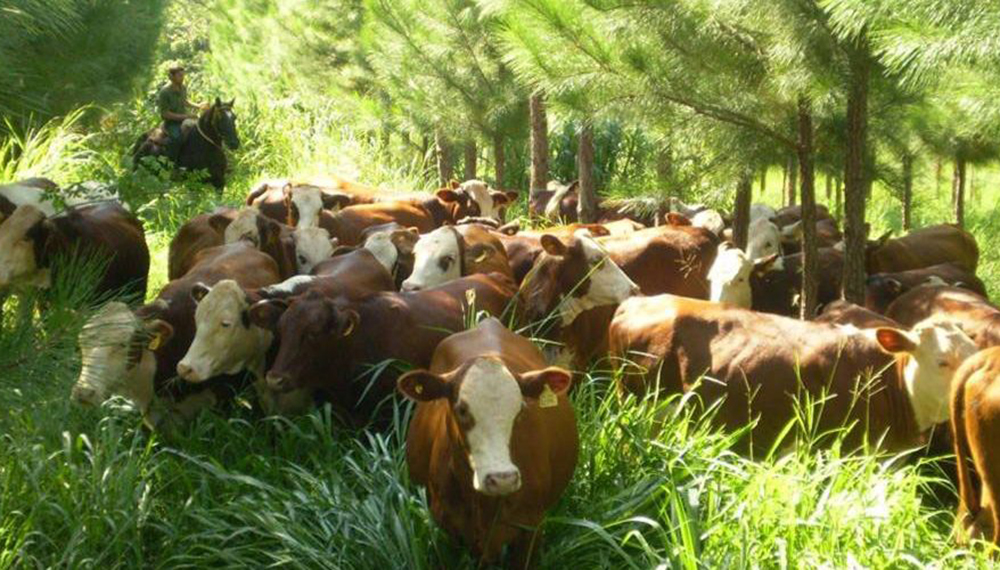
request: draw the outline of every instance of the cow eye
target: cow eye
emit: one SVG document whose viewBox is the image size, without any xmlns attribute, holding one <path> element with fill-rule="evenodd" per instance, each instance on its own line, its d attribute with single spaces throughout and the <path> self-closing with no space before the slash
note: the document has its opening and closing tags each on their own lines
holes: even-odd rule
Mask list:
<svg viewBox="0 0 1000 570">
<path fill-rule="evenodd" d="M 942 361 L 938 361 L 938 366 L 941 368 L 947 368 L 949 365 L 948 361 L 940 360 Z"/>
<path fill-rule="evenodd" d="M 228 328 L 232 326 L 232 323 L 229 321 L 223 321 L 222 320 L 221 325 L 224 328 Z"/>
<path fill-rule="evenodd" d="M 471 415 L 468 406 L 465 402 L 460 402 L 454 406 L 454 410 L 456 417 L 460 423 L 467 423 L 471 419 Z"/>
<path fill-rule="evenodd" d="M 442 260 L 442 265 L 444 269 L 448 269 L 454 261 L 454 258 L 451 256 L 445 256 Z"/>
<path fill-rule="evenodd" d="M 306 264 L 307 262 L 307 260 L 304 255 L 299 255 L 298 258 L 298 262 L 301 264 Z"/>
</svg>

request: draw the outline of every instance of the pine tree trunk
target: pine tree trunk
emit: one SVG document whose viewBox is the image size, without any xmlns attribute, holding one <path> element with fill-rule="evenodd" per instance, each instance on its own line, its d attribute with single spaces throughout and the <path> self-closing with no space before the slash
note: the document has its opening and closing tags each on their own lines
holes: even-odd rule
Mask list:
<svg viewBox="0 0 1000 570">
<path fill-rule="evenodd" d="M 968 172 L 967 177 L 968 183 L 967 202 L 975 203 L 976 197 L 975 178 L 974 174 L 975 170 L 974 165 L 968 163 L 967 168 Z"/>
<path fill-rule="evenodd" d="M 967 163 L 963 157 L 958 156 L 955 158 L 953 182 L 954 207 L 955 223 L 960 227 L 964 227 L 965 217 L 965 199 L 966 169 Z"/>
<path fill-rule="evenodd" d="M 788 177 L 787 184 L 785 188 L 785 206 L 793 206 L 797 204 L 796 196 L 799 189 L 798 186 L 798 176 L 799 172 L 797 156 L 791 155 L 788 159 L 787 171 L 789 172 Z"/>
<path fill-rule="evenodd" d="M 797 152 L 801 178 L 802 245 L 803 257 L 802 288 L 800 307 L 800 317 L 804 320 L 811 318 L 815 313 L 818 303 L 818 253 L 816 239 L 816 212 L 815 189 L 813 133 L 813 125 L 811 111 L 811 102 L 806 97 L 800 97 L 798 105 L 798 122 L 799 136 Z"/>
<path fill-rule="evenodd" d="M 597 199 L 593 169 L 594 165 L 593 128 L 588 124 L 581 127 L 579 136 L 577 162 L 579 185 L 578 218 L 581 223 L 595 223 L 597 219 Z"/>
<path fill-rule="evenodd" d="M 768 168 L 766 165 L 761 169 L 760 176 L 760 184 L 759 194 L 762 198 L 766 192 L 767 178 L 768 172 Z"/>
<path fill-rule="evenodd" d="M 825 177 L 825 187 L 826 203 L 828 204 L 833 201 L 833 177 L 828 174 Z"/>
<path fill-rule="evenodd" d="M 836 176 L 834 181 L 835 191 L 835 208 L 834 215 L 838 223 L 843 223 L 843 198 L 844 190 L 843 183 L 840 177 Z"/>
<path fill-rule="evenodd" d="M 464 148 L 464 180 L 471 180 L 477 178 L 477 167 L 478 149 L 475 141 L 466 141 Z"/>
<path fill-rule="evenodd" d="M 497 188 L 503 188 L 503 182 L 505 167 L 505 160 L 503 142 L 503 136 L 498 132 L 494 137 L 493 145 L 494 155 L 495 182 L 494 185 Z"/>
<path fill-rule="evenodd" d="M 672 180 L 673 166 L 672 156 L 669 146 L 665 146 L 659 149 L 656 158 L 656 167 L 657 179 L 661 192 L 670 185 Z M 678 196 L 680 199 L 684 196 Z"/>
<path fill-rule="evenodd" d="M 860 44 L 849 48 L 850 81 L 847 105 L 847 133 L 845 169 L 845 194 L 844 198 L 845 220 L 844 224 L 845 246 L 843 285 L 844 299 L 863 306 L 865 297 L 867 231 L 865 222 L 868 178 L 867 168 L 868 138 L 868 95 L 871 71 L 871 65 L 867 41 L 862 39 Z"/>
<path fill-rule="evenodd" d="M 549 179 L 549 155 L 547 115 L 544 96 L 541 92 L 536 92 L 530 98 L 529 103 L 531 130 L 531 160 L 529 193 L 532 198 L 538 191 L 546 189 Z"/>
<path fill-rule="evenodd" d="M 912 226 L 912 205 L 913 183 L 913 171 L 914 157 L 909 154 L 905 154 L 902 159 L 903 195 L 902 200 L 903 211 L 902 215 L 903 221 L 903 231 L 909 231 Z"/>
<path fill-rule="evenodd" d="M 783 204 L 787 194 L 788 179 L 789 175 L 788 163 L 786 162 L 782 167 L 782 174 L 781 199 Z"/>
<path fill-rule="evenodd" d="M 750 209 L 752 200 L 753 182 L 753 171 L 748 168 L 744 174 L 737 182 L 735 201 L 733 211 L 733 239 L 736 246 L 745 250 L 748 243 L 748 236 L 750 217 Z"/>
<path fill-rule="evenodd" d="M 943 173 L 943 166 L 941 158 L 937 157 L 935 160 L 935 194 L 940 195 L 942 183 Z"/>
<path fill-rule="evenodd" d="M 442 186 L 447 186 L 454 177 L 454 161 L 450 144 L 441 133 L 436 133 L 435 138 L 438 174 L 440 182 Z"/>
</svg>

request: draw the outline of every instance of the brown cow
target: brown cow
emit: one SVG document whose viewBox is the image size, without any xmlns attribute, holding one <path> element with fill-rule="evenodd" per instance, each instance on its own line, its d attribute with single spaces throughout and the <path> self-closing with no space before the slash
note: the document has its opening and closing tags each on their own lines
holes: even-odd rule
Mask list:
<svg viewBox="0 0 1000 570">
<path fill-rule="evenodd" d="M 437 346 L 428 370 L 413 370 L 398 379 L 399 391 L 417 403 L 407 437 L 407 462 L 411 480 L 427 489 L 429 506 L 434 519 L 447 533 L 468 545 L 482 565 L 497 562 L 505 545 L 510 545 L 508 565 L 514 568 L 533 567 L 537 555 L 541 523 L 547 510 L 554 506 L 568 485 L 576 467 L 579 443 L 575 415 L 567 394 L 571 379 L 569 372 L 555 367 L 547 368 L 540 352 L 531 342 L 507 330 L 497 319 L 487 319 L 474 329 L 449 336 Z"/>
<path fill-rule="evenodd" d="M 741 442 L 741 450 L 763 452 L 780 443 L 784 428 L 795 418 L 795 401 L 816 401 L 826 395 L 814 432 L 821 435 L 856 421 L 860 424 L 850 431 L 844 444 L 850 448 L 864 443 L 876 444 L 883 437 L 888 451 L 903 450 L 919 443 L 921 434 L 933 425 L 948 420 L 948 392 L 952 375 L 964 359 L 976 351 L 974 343 L 958 328 L 949 324 L 921 324 L 911 332 L 890 328 L 861 330 L 830 324 L 804 321 L 681 297 L 664 295 L 629 299 L 620 306 L 610 327 L 611 354 L 626 363 L 620 385 L 631 393 L 695 391 L 706 405 L 721 401 L 716 421 L 729 430 L 739 429 L 758 419 L 749 439 Z"/>
<path fill-rule="evenodd" d="M 169 245 L 168 256 L 168 279 L 172 280 L 180 278 L 190 270 L 201 251 L 224 244 L 225 229 L 237 215 L 238 210 L 227 207 L 219 207 L 211 213 L 196 216 L 181 226 Z"/>
<path fill-rule="evenodd" d="M 982 297 L 964 288 L 933 285 L 923 285 L 912 289 L 893 302 L 886 311 L 886 315 L 906 326 L 912 326 L 917 322 L 927 320 L 935 322 L 950 322 L 958 325 L 982 348 L 1000 345 L 1000 309 Z"/>
<path fill-rule="evenodd" d="M 961 543 L 971 539 L 984 539 L 1000 546 L 1000 509 L 996 499 L 1000 487 L 1000 416 L 1000 347 L 992 347 L 981 351 L 967 360 L 957 372 L 952 386 L 951 409 L 952 432 L 954 436 L 954 451 L 957 459 L 960 499 L 955 525 Z"/>
<path fill-rule="evenodd" d="M 408 228 L 415 227 L 421 233 L 429 232 L 443 225 L 452 224 L 465 217 L 479 215 L 479 206 L 465 194 L 448 189 L 441 189 L 436 194 L 421 201 L 396 201 L 346 207 L 337 213 L 321 212 L 320 227 L 326 229 L 344 245 L 359 245 L 364 242 L 362 235 L 365 229 L 374 226 L 394 222 Z"/>
<path fill-rule="evenodd" d="M 420 236 L 413 250 L 414 257 L 412 274 L 402 283 L 402 291 L 412 291 L 432 287 L 471 274 L 497 272 L 513 278 L 505 247 L 497 235 L 484 226 L 476 224 L 463 224 L 458 226 L 445 226 Z"/>
<path fill-rule="evenodd" d="M 866 307 L 877 312 L 884 313 L 892 302 L 904 293 L 917 286 L 930 283 L 948 285 L 960 286 L 987 298 L 985 286 L 982 281 L 971 272 L 954 263 L 943 263 L 924 268 L 892 273 L 882 273 L 869 276 L 866 283 Z M 934 282 L 935 278 L 941 281 Z"/>
<path fill-rule="evenodd" d="M 247 196 L 245 205 L 257 207 L 263 215 L 280 222 L 295 227 L 315 227 L 318 223 L 321 209 L 334 210 L 351 205 L 366 204 L 376 201 L 377 190 L 343 180 L 338 181 L 305 183 L 282 180 L 270 180 L 259 183 Z"/>
<path fill-rule="evenodd" d="M 786 228 L 802 221 L 802 205 L 795 205 L 793 206 L 788 206 L 778 209 L 770 219 L 780 228 Z M 828 209 L 824 204 L 816 204 L 816 219 L 817 223 L 824 220 L 834 220 Z"/>
<path fill-rule="evenodd" d="M 836 221 L 831 218 L 820 219 L 816 223 L 816 239 L 817 247 L 822 248 L 833 247 L 843 240 L 843 236 L 838 227 Z M 783 254 L 787 255 L 801 252 L 802 248 L 802 236 L 803 230 L 801 220 L 791 225 L 781 228 L 782 250 Z"/>
<path fill-rule="evenodd" d="M 0 289 L 22 286 L 47 288 L 51 285 L 54 274 L 65 269 L 56 262 L 65 262 L 67 256 L 79 255 L 86 259 L 92 257 L 104 263 L 94 292 L 98 294 L 108 293 L 145 296 L 150 259 L 141 221 L 117 202 L 105 201 L 92 204 L 71 207 L 61 213 L 47 218 L 41 210 L 29 204 L 21 205 L 0 224 Z"/>
<path fill-rule="evenodd" d="M 78 381 L 73 389 L 73 398 L 82 403 L 97 405 L 113 394 L 143 394 L 149 398 L 135 403 L 142 411 L 148 412 L 155 393 L 182 417 L 188 417 L 201 408 L 231 397 L 233 390 L 241 388 L 240 378 L 220 377 L 196 387 L 173 381 L 178 363 L 187 351 L 195 335 L 195 290 L 199 284 L 212 285 L 225 279 L 234 279 L 241 287 L 256 288 L 278 282 L 279 276 L 274 260 L 244 242 L 210 248 L 200 253 L 194 267 L 181 278 L 170 282 L 161 290 L 156 300 L 133 312 L 122 304 L 99 314 L 84 328 L 92 333 L 80 336 L 83 367 Z M 101 331 L 110 323 L 115 335 L 104 335 Z"/>
<path fill-rule="evenodd" d="M 978 262 L 979 251 L 974 237 L 968 232 L 952 224 L 941 224 L 911 231 L 906 235 L 899 238 L 889 239 L 889 234 L 870 244 L 866 256 L 866 270 L 867 274 L 891 273 L 927 267 L 941 263 L 952 262 L 975 274 Z"/>
<path fill-rule="evenodd" d="M 469 301 L 473 296 L 474 310 L 500 316 L 514 293 L 514 284 L 501 274 L 467 276 L 435 288 L 409 293 L 379 292 L 354 301 L 332 298 L 313 290 L 290 300 L 274 299 L 255 304 L 250 314 L 253 323 L 277 332 L 280 342 L 278 353 L 267 377 L 268 386 L 279 392 L 302 388 L 320 390 L 344 418 L 362 424 L 370 418 L 384 398 L 392 393 L 398 371 L 394 365 L 382 371 L 376 364 L 389 360 L 407 362 L 417 366 L 428 366 L 436 345 L 451 333 L 463 329 L 471 310 Z"/>
<path fill-rule="evenodd" d="M 338 244 L 336 238 L 332 239 L 324 228 L 312 227 L 293 228 L 262 215 L 254 208 L 245 208 L 239 211 L 231 223 L 224 220 L 219 224 L 227 223 L 224 233 L 224 243 L 233 243 L 243 240 L 247 241 L 274 259 L 283 278 L 287 278 L 297 274 L 307 274 L 317 264 L 331 256 Z"/>
</svg>

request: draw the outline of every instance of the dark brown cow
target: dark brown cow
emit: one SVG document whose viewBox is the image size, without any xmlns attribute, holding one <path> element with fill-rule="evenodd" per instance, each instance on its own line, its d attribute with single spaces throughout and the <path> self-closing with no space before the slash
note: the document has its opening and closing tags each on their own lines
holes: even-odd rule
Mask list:
<svg viewBox="0 0 1000 570">
<path fill-rule="evenodd" d="M 168 253 L 168 279 L 172 280 L 180 278 L 189 271 L 200 252 L 209 248 L 223 245 L 225 229 L 237 215 L 238 210 L 228 207 L 219 207 L 211 213 L 198 215 L 182 225 L 170 243 Z"/>
<path fill-rule="evenodd" d="M 886 315 L 906 326 L 912 326 L 916 323 L 926 320 L 937 322 L 951 322 L 959 326 L 982 348 L 1000 345 L 1000 309 L 979 295 L 963 288 L 932 285 L 924 285 L 912 289 L 894 301 L 886 311 Z"/>
<path fill-rule="evenodd" d="M 801 289 L 803 255 L 800 253 L 773 259 L 770 263 L 766 261 L 756 265 L 750 279 L 752 298 L 751 308 L 755 310 L 787 316 L 794 316 L 798 314 L 798 296 Z M 818 304 L 826 304 L 839 299 L 843 273 L 844 254 L 836 248 L 823 248 L 818 250 Z"/>
<path fill-rule="evenodd" d="M 897 322 L 883 315 L 845 300 L 836 300 L 824 306 L 820 315 L 815 318 L 813 322 L 846 325 L 852 325 L 860 329 L 882 327 L 905 328 Z"/>
<path fill-rule="evenodd" d="M 566 393 L 572 379 L 567 371 L 557 368 L 547 368 L 540 352 L 531 342 L 505 329 L 496 319 L 487 319 L 472 330 L 451 335 L 437 346 L 428 370 L 414 370 L 399 378 L 399 391 L 417 403 L 407 437 L 407 460 L 411 481 L 427 488 L 429 508 L 436 522 L 451 536 L 462 540 L 482 563 L 498 562 L 503 547 L 509 544 L 508 565 L 514 568 L 533 567 L 541 540 L 539 528 L 547 510 L 554 506 L 570 482 L 576 466 L 579 446 L 575 414 Z"/>
<path fill-rule="evenodd" d="M 869 245 L 867 253 L 866 270 L 868 274 L 891 273 L 927 267 L 937 264 L 951 262 L 975 274 L 978 262 L 979 251 L 974 237 L 966 231 L 952 224 L 941 224 L 911 231 L 906 235 L 899 238 L 889 239 L 888 234 Z"/>
<path fill-rule="evenodd" d="M 954 263 L 943 263 L 924 268 L 892 273 L 883 273 L 868 276 L 866 287 L 866 307 L 880 313 L 884 313 L 892 302 L 900 296 L 915 287 L 926 284 L 961 286 L 982 296 L 987 297 L 985 286 L 981 280 L 973 273 Z"/>
<path fill-rule="evenodd" d="M 874 445 L 884 436 L 884 447 L 893 452 L 919 444 L 922 432 L 948 418 L 948 394 L 951 377 L 962 361 L 976 350 L 972 341 L 954 325 L 922 325 L 909 332 L 893 328 L 880 328 L 863 331 L 830 324 L 809 322 L 671 295 L 631 298 L 620 305 L 610 329 L 612 355 L 623 360 L 622 388 L 632 393 L 695 391 L 706 405 L 722 401 L 715 421 L 733 431 L 759 419 L 748 440 L 741 441 L 741 450 L 766 451 L 779 442 L 783 430 L 795 417 L 795 401 L 816 401 L 827 393 L 820 416 L 813 428 L 820 435 L 857 420 L 845 443 L 850 449 L 866 441 Z M 895 358 L 882 351 L 897 353 Z"/>
<path fill-rule="evenodd" d="M 475 310 L 500 316 L 514 293 L 514 284 L 502 275 L 492 274 L 465 277 L 435 288 L 409 293 L 381 292 L 353 301 L 331 298 L 314 290 L 290 300 L 270 300 L 258 303 L 251 309 L 251 322 L 278 332 L 280 346 L 275 361 L 267 375 L 267 383 L 273 390 L 284 391 L 301 388 L 319 390 L 345 418 L 355 423 L 363 423 L 369 420 L 381 401 L 393 392 L 398 371 L 394 365 L 382 371 L 377 365 L 388 360 L 407 362 L 417 366 L 428 366 L 436 345 L 452 332 L 462 330 L 468 318 L 470 296 L 474 295 Z"/>
<path fill-rule="evenodd" d="M 831 218 L 821 219 L 816 222 L 816 239 L 817 247 L 822 248 L 832 248 L 842 241 L 843 236 L 838 227 L 836 221 Z M 801 222 L 797 222 L 781 229 L 782 241 L 782 253 L 786 255 L 802 252 L 802 226 Z"/>
<path fill-rule="evenodd" d="M 580 181 L 574 181 L 565 185 L 552 181 L 545 190 L 535 190 L 529 198 L 529 211 L 532 216 L 544 217 L 554 220 L 562 220 L 568 223 L 577 221 L 578 197 L 577 188 Z"/>
<path fill-rule="evenodd" d="M 432 287 L 466 275 L 497 272 L 513 278 L 505 247 L 496 233 L 485 226 L 474 224 L 463 224 L 456 226 L 444 226 L 421 236 L 413 249 L 414 263 L 411 275 L 402 283 L 402 291 L 412 291 Z"/>
<path fill-rule="evenodd" d="M 142 299 L 145 295 L 150 260 L 142 223 L 118 203 L 111 200 L 97 203 L 72 207 L 52 217 L 46 217 L 42 211 L 31 205 L 21 205 L 0 224 L 0 289 L 12 286 L 49 287 L 55 274 L 65 269 L 56 264 L 69 256 L 76 255 L 96 258 L 106 263 L 95 288 L 97 294 L 113 293 L 135 295 Z"/>
<path fill-rule="evenodd" d="M 960 542 L 975 539 L 988 540 L 1000 548 L 1000 507 L 996 498 L 1000 492 L 1000 392 L 1000 347 L 992 347 L 982 351 L 967 360 L 957 372 L 952 388 L 951 409 L 952 431 L 954 435 L 954 451 L 957 459 L 960 499 L 955 525 Z"/>
<path fill-rule="evenodd" d="M 181 278 L 168 283 L 153 302 L 133 312 L 122 304 L 114 314 L 100 315 L 102 319 L 89 323 L 100 341 L 102 326 L 107 321 L 117 323 L 127 335 L 120 345 L 103 341 L 83 347 L 84 366 L 79 380 L 73 391 L 74 398 L 83 403 L 98 404 L 114 393 L 147 394 L 148 400 L 136 404 L 145 411 L 153 402 L 154 394 L 175 407 L 174 411 L 186 418 L 202 408 L 231 397 L 234 391 L 243 387 L 239 378 L 221 377 L 196 386 L 173 380 L 179 362 L 187 351 L 195 335 L 195 291 L 199 285 L 213 285 L 225 279 L 232 279 L 245 288 L 258 288 L 278 282 L 279 275 L 274 261 L 248 244 L 238 243 L 210 248 L 201 252 L 191 270 Z"/>
<path fill-rule="evenodd" d="M 29 204 L 39 209 L 47 216 L 55 215 L 56 209 L 51 200 L 51 196 L 46 196 L 44 192 L 56 192 L 59 188 L 56 183 L 46 178 L 29 178 L 17 182 L 0 185 L 0 223 L 5 218 L 11 215 L 20 205 Z"/>
<path fill-rule="evenodd" d="M 770 220 L 780 228 L 785 228 L 793 225 L 801 221 L 802 217 L 802 206 L 800 205 L 781 207 Z M 816 204 L 816 221 L 818 223 L 824 220 L 834 220 L 826 206 L 822 204 Z"/>
</svg>

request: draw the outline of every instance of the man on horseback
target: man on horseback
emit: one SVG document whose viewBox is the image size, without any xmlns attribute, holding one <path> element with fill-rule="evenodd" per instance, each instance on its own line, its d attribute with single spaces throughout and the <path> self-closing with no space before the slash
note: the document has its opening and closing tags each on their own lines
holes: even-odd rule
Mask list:
<svg viewBox="0 0 1000 570">
<path fill-rule="evenodd" d="M 197 115 L 189 113 L 189 110 L 204 110 L 205 106 L 192 104 L 187 97 L 187 90 L 184 84 L 185 74 L 185 68 L 179 65 L 169 68 L 168 73 L 169 83 L 159 90 L 157 97 L 158 108 L 163 122 L 163 128 L 169 139 L 165 154 L 174 162 L 178 161 L 182 139 L 182 126 L 184 121 L 188 119 L 197 120 Z"/>
</svg>

